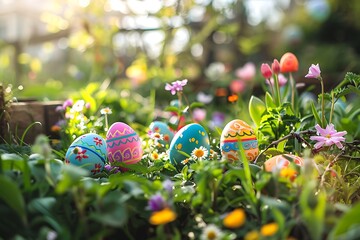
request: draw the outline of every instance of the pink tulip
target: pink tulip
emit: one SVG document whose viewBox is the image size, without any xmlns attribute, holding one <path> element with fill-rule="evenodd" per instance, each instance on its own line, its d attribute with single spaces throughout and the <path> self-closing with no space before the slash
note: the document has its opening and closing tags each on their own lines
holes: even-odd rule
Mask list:
<svg viewBox="0 0 360 240">
<path fill-rule="evenodd" d="M 269 65 L 270 64 L 266 64 L 264 62 L 261 66 L 261 72 L 264 77 L 264 78 L 269 79 L 272 75 L 272 71 Z"/>
</svg>

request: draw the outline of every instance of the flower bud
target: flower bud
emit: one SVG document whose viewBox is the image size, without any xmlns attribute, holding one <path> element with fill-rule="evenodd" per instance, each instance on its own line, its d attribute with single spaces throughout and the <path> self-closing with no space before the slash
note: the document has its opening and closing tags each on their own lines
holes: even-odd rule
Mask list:
<svg viewBox="0 0 360 240">
<path fill-rule="evenodd" d="M 272 71 L 269 65 L 270 64 L 266 64 L 264 62 L 261 66 L 261 72 L 264 77 L 264 78 L 269 79 L 272 75 Z"/>
<path fill-rule="evenodd" d="M 282 73 L 290 72 L 294 72 L 298 71 L 299 63 L 297 58 L 293 53 L 287 52 L 281 57 L 280 62 L 280 68 Z"/>
<path fill-rule="evenodd" d="M 278 60 L 276 59 L 275 58 L 272 64 L 272 70 L 274 74 L 279 74 L 280 72 L 280 64 Z"/>
</svg>

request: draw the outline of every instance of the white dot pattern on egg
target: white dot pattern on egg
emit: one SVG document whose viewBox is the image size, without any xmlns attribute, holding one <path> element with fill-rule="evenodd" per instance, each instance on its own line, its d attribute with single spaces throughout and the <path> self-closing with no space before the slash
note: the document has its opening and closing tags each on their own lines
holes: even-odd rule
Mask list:
<svg viewBox="0 0 360 240">
<path fill-rule="evenodd" d="M 185 153 L 190 156 L 193 150 L 196 148 L 204 147 L 209 153 L 210 149 L 209 138 L 207 133 L 201 125 L 196 123 L 192 123 L 185 126 L 178 131 L 175 135 L 170 145 L 169 150 L 169 158 L 171 163 L 180 170 L 181 167 L 184 166 L 183 161 L 187 159 L 187 156 L 182 153 Z"/>
</svg>

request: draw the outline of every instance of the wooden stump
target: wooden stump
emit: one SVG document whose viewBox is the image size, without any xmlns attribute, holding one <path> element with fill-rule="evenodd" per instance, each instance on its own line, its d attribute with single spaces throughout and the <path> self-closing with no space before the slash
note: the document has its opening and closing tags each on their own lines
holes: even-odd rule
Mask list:
<svg viewBox="0 0 360 240">
<path fill-rule="evenodd" d="M 51 132 L 51 127 L 57 123 L 61 119 L 61 115 L 56 111 L 56 107 L 62 105 L 62 102 L 58 101 L 43 102 L 32 101 L 28 102 L 22 102 L 12 103 L 9 110 L 10 120 L 8 124 L 10 128 L 10 133 L 5 133 L 6 139 L 11 141 L 11 138 L 20 139 L 28 127 L 35 122 L 39 122 L 41 124 L 34 124 L 29 130 L 26 134 L 24 140 L 25 143 L 32 144 L 37 136 L 40 134 L 44 134 L 52 138 L 56 137 L 52 131 Z"/>
</svg>

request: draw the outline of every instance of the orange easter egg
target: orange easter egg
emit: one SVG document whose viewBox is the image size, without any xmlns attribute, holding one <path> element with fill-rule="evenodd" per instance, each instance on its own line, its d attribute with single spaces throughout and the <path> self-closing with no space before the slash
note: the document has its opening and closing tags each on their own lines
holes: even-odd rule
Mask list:
<svg viewBox="0 0 360 240">
<path fill-rule="evenodd" d="M 277 155 L 269 159 L 264 163 L 265 169 L 266 171 L 270 172 L 276 169 L 282 169 L 287 168 L 290 164 L 292 162 L 296 164 L 297 165 L 302 166 L 304 165 L 304 161 L 303 158 L 290 154 L 283 154 L 281 155 Z"/>
<path fill-rule="evenodd" d="M 222 132 L 220 140 L 220 146 L 222 157 L 232 161 L 240 160 L 239 149 L 239 144 L 241 143 L 245 154 L 247 159 L 253 162 L 259 153 L 258 142 L 256 136 L 253 129 L 245 122 L 241 120 L 235 119 L 237 120 L 230 121 L 225 127 Z"/>
</svg>

